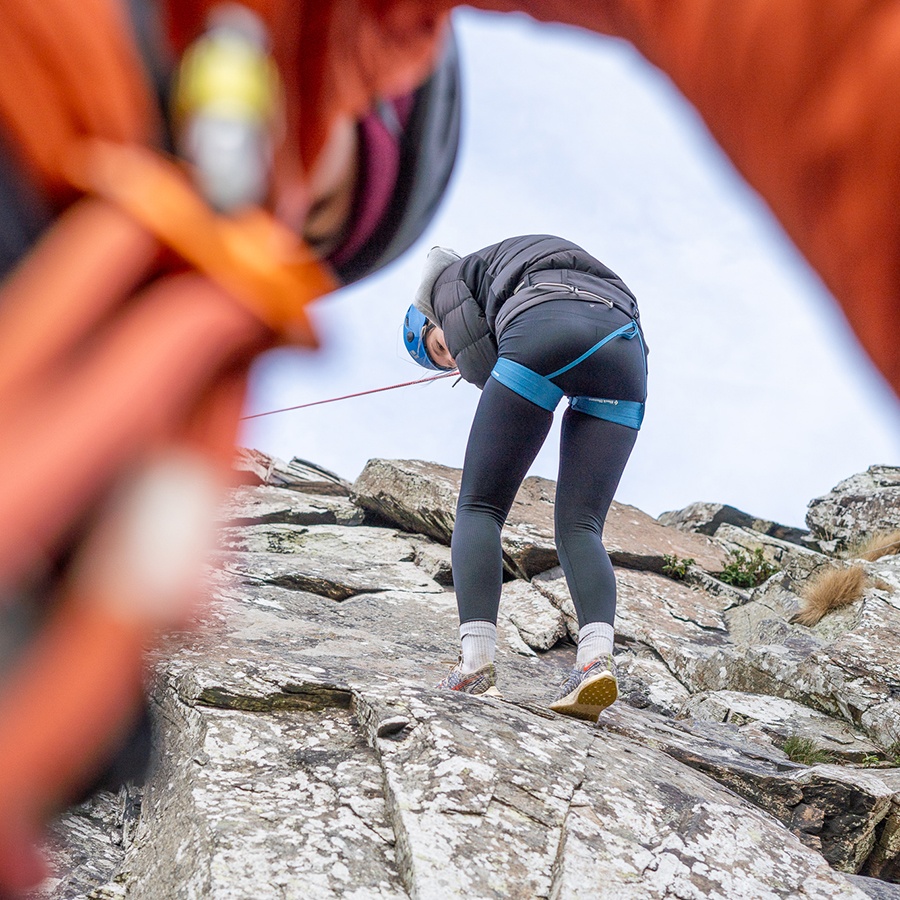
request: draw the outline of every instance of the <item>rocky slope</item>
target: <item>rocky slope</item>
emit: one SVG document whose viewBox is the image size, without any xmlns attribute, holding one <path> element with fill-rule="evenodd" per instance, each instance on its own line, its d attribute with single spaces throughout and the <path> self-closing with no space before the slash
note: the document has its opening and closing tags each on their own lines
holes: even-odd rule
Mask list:
<svg viewBox="0 0 900 900">
<path fill-rule="evenodd" d="M 498 667 L 503 699 L 480 700 L 433 689 L 456 655 L 456 619 L 448 545 L 460 472 L 419 461 L 372 461 L 353 486 L 299 459 L 288 465 L 248 451 L 239 462 L 248 484 L 235 490 L 223 514 L 223 543 L 207 616 L 194 633 L 175 636 L 156 657 L 152 699 L 158 739 L 157 759 L 145 786 L 98 794 L 62 818 L 55 828 L 57 877 L 41 891 L 41 897 L 162 898 L 582 898 L 900 898 L 900 556 L 850 563 L 845 550 L 861 535 L 900 523 L 900 469 L 876 466 L 810 503 L 810 533 L 777 525 L 721 505 L 699 504 L 656 520 L 633 508 L 614 504 L 605 533 L 620 587 L 617 640 L 621 698 L 595 726 L 549 713 L 545 703 L 574 656 L 576 621 L 552 542 L 553 483 L 531 477 L 522 487 L 504 534 L 506 581 L 501 610 Z M 818 571 L 860 564 L 868 576 L 863 596 L 808 627 L 791 623 L 805 586 Z M 740 587 L 742 564 L 755 557 L 777 570 L 760 585 Z"/>
</svg>

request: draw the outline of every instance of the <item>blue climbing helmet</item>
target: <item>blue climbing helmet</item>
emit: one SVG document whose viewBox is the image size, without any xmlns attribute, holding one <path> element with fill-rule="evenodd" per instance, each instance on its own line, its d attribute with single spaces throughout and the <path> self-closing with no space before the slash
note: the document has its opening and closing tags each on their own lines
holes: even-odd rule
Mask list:
<svg viewBox="0 0 900 900">
<path fill-rule="evenodd" d="M 430 328 L 434 327 L 424 314 L 411 304 L 405 315 L 403 340 L 407 350 L 415 362 L 426 368 L 439 371 L 446 371 L 444 367 L 435 364 L 428 354 L 425 343 L 425 337 Z"/>
</svg>

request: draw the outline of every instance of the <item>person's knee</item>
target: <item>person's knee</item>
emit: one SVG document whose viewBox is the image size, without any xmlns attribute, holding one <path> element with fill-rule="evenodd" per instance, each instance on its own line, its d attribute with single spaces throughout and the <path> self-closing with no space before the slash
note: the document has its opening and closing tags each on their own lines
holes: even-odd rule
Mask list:
<svg viewBox="0 0 900 900">
<path fill-rule="evenodd" d="M 457 525 L 461 520 L 478 521 L 484 523 L 489 522 L 501 529 L 506 519 L 506 510 L 496 504 L 481 498 L 461 498 L 457 503 L 456 516 Z"/>
<path fill-rule="evenodd" d="M 557 507 L 555 514 L 555 533 L 557 545 L 561 542 L 585 540 L 601 540 L 603 531 L 604 519 L 593 512 L 582 510 L 564 510 Z"/>
</svg>

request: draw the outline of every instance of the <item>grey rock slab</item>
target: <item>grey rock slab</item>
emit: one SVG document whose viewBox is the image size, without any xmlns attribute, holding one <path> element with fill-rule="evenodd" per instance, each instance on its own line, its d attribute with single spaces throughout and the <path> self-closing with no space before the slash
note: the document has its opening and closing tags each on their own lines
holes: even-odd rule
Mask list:
<svg viewBox="0 0 900 900">
<path fill-rule="evenodd" d="M 232 551 L 248 553 L 274 553 L 289 554 L 302 551 L 304 544 L 304 536 L 309 532 L 309 526 L 282 524 L 256 524 L 256 525 L 220 527 L 218 535 L 218 549 L 225 551 Z"/>
<path fill-rule="evenodd" d="M 277 461 L 270 471 L 267 483 L 310 494 L 319 495 L 350 496 L 351 483 L 337 474 L 310 461 L 294 456 L 287 464 Z"/>
<path fill-rule="evenodd" d="M 680 559 L 692 558 L 697 566 L 708 571 L 720 571 L 726 558 L 721 548 L 704 536 L 680 532 L 660 526 L 657 521 L 637 508 L 613 501 L 605 519 L 603 542 L 611 559 L 616 566 L 661 572 L 667 556 L 676 556 Z M 504 550 L 514 559 L 522 577 L 529 578 L 558 565 L 554 539 L 553 511 L 554 507 L 555 481 L 530 476 L 524 481 L 511 510 L 504 533 Z"/>
<path fill-rule="evenodd" d="M 772 736 L 780 746 L 790 736 L 808 739 L 817 747 L 844 761 L 860 763 L 865 759 L 879 753 L 880 749 L 866 736 L 843 721 L 838 720 L 791 700 L 767 695 L 730 691 L 712 691 L 693 695 L 682 706 L 682 715 L 713 722 L 722 722 L 740 726 L 749 723 L 757 724 L 763 732 Z"/>
<path fill-rule="evenodd" d="M 207 683 L 231 691 L 247 691 L 246 682 L 262 679 L 271 693 L 293 678 L 294 668 L 312 666 L 346 680 L 345 668 L 363 665 L 399 683 L 414 679 L 434 686 L 456 661 L 459 644 L 456 596 L 426 577 L 413 563 L 405 564 L 428 589 L 404 591 L 399 584 L 377 593 L 362 593 L 338 603 L 312 593 L 235 579 L 222 572 L 202 629 L 184 636 L 182 649 L 170 667 L 189 660 L 191 672 L 204 672 Z M 555 649 L 536 657 L 521 641 L 517 629 L 509 625 L 516 638 L 501 628 L 497 659 L 501 690 L 514 689 L 520 699 L 544 703 L 574 659 L 574 647 Z"/>
<path fill-rule="evenodd" d="M 440 591 L 440 586 L 426 576 L 413 563 L 375 564 L 365 567 L 354 561 L 321 561 L 312 556 L 300 560 L 295 556 L 287 557 L 281 554 L 244 554 L 234 553 L 223 566 L 226 573 L 236 576 L 245 584 L 264 584 L 316 594 L 337 601 L 343 601 L 361 594 L 376 593 L 391 589 L 421 592 Z"/>
<path fill-rule="evenodd" d="M 325 562 L 333 560 L 365 566 L 370 562 L 379 564 L 416 562 L 419 540 L 409 535 L 389 528 L 365 526 L 347 527 L 336 525 L 293 526 L 289 525 L 254 525 L 224 530 L 225 540 L 222 545 L 223 549 L 247 553 L 283 553 L 316 558 Z"/>
<path fill-rule="evenodd" d="M 407 536 L 414 549 L 413 561 L 424 571 L 439 584 L 450 587 L 453 585 L 451 555 L 449 547 L 426 538 L 418 538 L 411 536 Z"/>
<path fill-rule="evenodd" d="M 450 543 L 462 470 L 414 460 L 370 460 L 353 486 L 353 497 L 361 506 L 403 529 L 423 534 L 446 544 Z M 663 527 L 653 518 L 635 508 L 613 502 L 607 516 L 603 541 L 614 564 L 661 572 L 667 555 L 694 559 L 698 566 L 709 571 L 720 571 L 726 560 L 724 550 L 706 537 Z M 553 520 L 555 481 L 529 476 L 523 482 L 511 508 L 502 535 L 505 568 L 511 575 L 527 580 L 558 565 Z"/>
<path fill-rule="evenodd" d="M 169 898 L 278 898 L 406 898 L 394 863 L 393 832 L 387 821 L 380 768 L 354 721 L 348 705 L 313 710 L 275 709 L 259 712 L 184 706 L 172 690 L 157 692 L 164 728 L 157 769 L 148 786 L 138 833 L 119 874 L 129 900 Z"/>
<path fill-rule="evenodd" d="M 642 645 L 652 649 L 675 677 L 691 690 L 722 686 L 715 679 L 710 683 L 708 670 L 711 664 L 716 672 L 723 668 L 719 652 L 731 653 L 733 649 L 724 621 L 724 612 L 733 600 L 728 594 L 717 594 L 653 573 L 621 568 L 616 568 L 618 598 L 615 625 L 617 641 Z M 561 568 L 557 568 L 534 578 L 531 583 L 563 612 L 571 638 L 577 642 L 578 627 L 574 607 Z"/>
<path fill-rule="evenodd" d="M 353 560 L 362 565 L 368 559 L 379 563 L 402 562 L 415 562 L 420 565 L 418 544 L 423 543 L 439 549 L 446 549 L 427 541 L 416 541 L 412 536 L 386 528 L 361 526 L 350 529 L 339 525 L 295 525 L 264 524 L 238 527 L 227 527 L 220 530 L 219 549 L 241 553 L 280 554 L 292 554 L 315 556 L 325 560 L 338 558 L 344 561 Z"/>
<path fill-rule="evenodd" d="M 241 486 L 230 491 L 218 514 L 223 523 L 234 525 L 279 524 L 286 525 L 305 525 L 326 524 L 357 525 L 363 522 L 363 512 L 346 497 L 308 495 L 280 487 L 262 486 Z"/>
<path fill-rule="evenodd" d="M 498 700 L 482 700 L 462 695 L 443 696 L 406 690 L 400 698 L 414 724 L 398 739 L 374 739 L 383 770 L 397 842 L 397 856 L 409 894 L 417 898 L 494 897 L 536 897 L 547 896 L 564 813 L 581 771 L 586 746 L 593 739 L 590 731 L 566 726 L 556 734 L 545 720 Z M 364 695 L 357 700 L 361 706 L 368 701 Z"/>
<path fill-rule="evenodd" d="M 39 888 L 29 892 L 27 900 L 72 900 L 84 895 L 112 877 L 124 859 L 128 839 L 126 821 L 130 795 L 135 795 L 136 789 L 123 787 L 120 792 L 99 791 L 83 802 L 69 809 L 50 825 L 48 845 L 52 874 Z"/>
<path fill-rule="evenodd" d="M 396 460 L 370 459 L 352 486 L 352 497 L 359 506 L 404 530 L 427 536 L 442 543 L 449 544 L 455 518 L 455 510 L 459 489 L 461 470 L 419 460 Z"/>
<path fill-rule="evenodd" d="M 517 577 L 527 580 L 560 564 L 554 538 L 554 507 L 556 487 L 555 481 L 530 475 L 522 483 L 512 505 L 502 533 L 502 542 L 505 558 L 510 561 L 507 567 Z"/>
<path fill-rule="evenodd" d="M 900 659 L 895 649 L 900 643 L 900 611 L 879 590 L 867 590 L 862 600 L 830 613 L 810 629 L 787 621 L 800 604 L 792 589 L 799 589 L 788 572 L 776 575 L 754 594 L 750 603 L 725 612 L 730 634 L 741 652 L 722 658 L 723 677 L 717 687 L 783 696 L 842 719 L 863 730 L 878 746 L 888 747 L 900 738 Z"/>
<path fill-rule="evenodd" d="M 690 691 L 729 689 L 785 697 L 863 729 L 873 743 L 884 748 L 896 740 L 900 723 L 900 673 L 894 648 L 900 640 L 900 619 L 895 608 L 874 594 L 861 604 L 832 614 L 813 629 L 790 625 L 785 618 L 796 611 L 798 598 L 784 586 L 791 581 L 789 573 L 780 573 L 755 593 L 753 603 L 732 607 L 728 596 L 716 595 L 651 573 L 616 569 L 619 597 L 616 621 L 617 640 L 651 647 L 667 668 Z M 560 569 L 535 578 L 533 584 L 566 614 L 571 630 L 574 612 Z"/>
<path fill-rule="evenodd" d="M 885 819 L 878 835 L 878 841 L 862 870 L 862 874 L 897 883 L 900 882 L 900 769 L 894 768 L 887 770 L 877 770 L 876 775 L 894 791 L 891 809 Z"/>
<path fill-rule="evenodd" d="M 561 566 L 558 566 L 537 575 L 532 579 L 531 584 L 559 610 L 563 617 L 570 639 L 577 644 L 579 627 L 576 611 Z"/>
<path fill-rule="evenodd" d="M 778 819 L 807 845 L 822 853 L 832 866 L 846 872 L 858 872 L 876 845 L 878 827 L 890 811 L 894 792 L 876 773 L 830 765 L 805 766 L 788 761 L 781 753 L 745 739 L 736 728 L 699 722 L 664 719 L 645 713 L 639 716 L 626 707 L 615 706 L 603 721 L 605 727 L 660 749 L 677 760 L 710 776 Z"/>
<path fill-rule="evenodd" d="M 239 447 L 232 467 L 243 483 L 256 485 L 265 484 L 316 495 L 349 496 L 351 484 L 332 472 L 312 462 L 295 457 L 289 463 L 256 450 Z"/>
<path fill-rule="evenodd" d="M 748 602 L 750 595 L 748 589 L 740 588 L 722 581 L 699 567 L 690 564 L 687 568 L 683 582 L 689 586 L 699 588 L 709 593 L 718 595 L 724 598 L 726 605 L 735 606 Z"/>
<path fill-rule="evenodd" d="M 408 689 L 393 701 L 402 704 L 409 725 L 396 737 L 377 737 L 378 721 L 396 717 L 396 708 L 378 709 L 369 696 L 359 695 L 356 705 L 382 763 L 397 841 L 397 859 L 410 895 L 424 900 L 462 897 L 647 898 L 670 896 L 705 898 L 861 897 L 815 853 L 787 834 L 771 819 L 708 778 L 635 741 L 561 717 L 536 718 L 529 709 L 465 696 L 441 697 Z"/>
<path fill-rule="evenodd" d="M 758 548 L 762 549 L 764 558 L 770 563 L 782 568 L 795 557 L 799 557 L 806 561 L 822 564 L 827 562 L 827 557 L 803 546 L 749 529 L 729 524 L 722 524 L 715 534 L 715 540 L 729 552 L 735 551 L 747 554 L 752 553 Z"/>
<path fill-rule="evenodd" d="M 814 568 L 799 577 L 794 570 L 787 568 L 769 578 L 763 585 L 752 591 L 746 603 L 730 607 L 724 614 L 731 638 L 741 647 L 759 643 L 761 637 L 760 628 L 765 627 L 763 623 L 779 622 L 779 627 L 787 627 L 789 633 L 798 641 L 806 640 L 818 644 L 835 635 L 851 629 L 859 623 L 859 603 L 849 605 L 826 616 L 812 628 L 801 626 L 790 627 L 790 622 L 802 605 L 800 594 L 808 577 L 819 570 Z"/>
<path fill-rule="evenodd" d="M 550 673 L 545 657 L 524 659 L 502 648 L 498 657 L 508 701 L 484 700 L 430 690 L 442 654 L 456 643 L 439 635 L 455 618 L 451 593 L 363 595 L 339 607 L 311 594 L 268 587 L 266 605 L 253 601 L 257 591 L 238 585 L 214 602 L 202 630 L 176 638 L 159 657 L 156 696 L 163 736 L 159 765 L 147 790 L 140 826 L 117 877 L 126 900 L 246 897 L 535 897 L 661 897 L 673 888 L 685 897 L 860 897 L 812 852 L 731 792 L 640 742 L 550 713 L 533 698 Z"/>
<path fill-rule="evenodd" d="M 773 900 L 789 897 L 808 898 L 863 897 L 812 851 L 763 813 L 703 775 L 642 744 L 639 737 L 629 741 L 605 728 L 601 740 L 591 746 L 586 774 L 569 807 L 559 852 L 555 879 L 550 898 L 602 898 L 606 900 L 656 900 L 667 896 L 696 900 Z"/>
<path fill-rule="evenodd" d="M 861 538 L 882 530 L 900 529 L 900 467 L 875 465 L 842 481 L 827 494 L 813 500 L 809 503 L 806 518 L 807 525 L 820 540 L 833 542 L 836 546 L 845 548 Z"/>
<path fill-rule="evenodd" d="M 900 606 L 900 555 L 892 555 L 872 562 L 860 560 L 856 561 L 850 560 L 851 564 L 862 566 L 870 577 L 870 583 L 874 586 L 878 586 L 880 581 L 887 585 L 884 596 L 885 600 L 895 606 Z"/>
<path fill-rule="evenodd" d="M 519 630 L 509 617 L 501 609 L 498 615 L 497 626 L 498 642 L 503 641 L 515 652 L 523 656 L 532 657 L 536 657 L 537 653 L 523 638 Z"/>
<path fill-rule="evenodd" d="M 364 593 L 398 590 L 426 593 L 441 591 L 442 587 L 414 564 L 415 550 L 411 543 L 392 529 L 361 526 L 355 528 L 320 526 L 285 534 L 283 529 L 275 534 L 280 552 L 263 552 L 261 547 L 272 546 L 271 532 L 255 532 L 248 528 L 232 538 L 230 545 L 249 548 L 222 553 L 222 568 L 226 575 L 235 576 L 246 584 L 264 584 L 313 593 L 339 601 Z"/>
<path fill-rule="evenodd" d="M 378 460 L 369 461 L 353 486 L 353 498 L 359 506 L 398 527 L 449 545 L 455 520 L 455 513 L 461 478 L 461 470 L 417 460 Z M 547 528 L 546 510 L 540 509 L 537 517 L 533 516 L 535 499 L 530 480 L 526 479 L 514 503 L 502 535 L 504 569 L 515 577 L 524 578 L 557 564 L 552 525 L 552 493 L 549 499 L 549 532 Z M 538 505 L 546 501 L 537 496 Z"/>
<path fill-rule="evenodd" d="M 876 878 L 857 875 L 846 875 L 847 881 L 860 890 L 871 900 L 900 900 L 900 884 L 892 884 Z"/>
<path fill-rule="evenodd" d="M 724 622 L 724 613 L 730 602 L 729 597 L 711 593 L 653 573 L 617 569 L 618 602 L 615 626 L 618 635 L 622 640 L 634 641 L 652 648 L 675 676 L 691 690 L 699 690 L 709 686 L 710 671 L 718 672 L 718 653 L 731 653 L 732 645 Z"/>
<path fill-rule="evenodd" d="M 501 614 L 508 618 L 518 631 L 523 641 L 534 650 L 548 650 L 567 634 L 566 620 L 561 611 L 533 586 L 528 582 L 517 580 L 504 584 L 501 599 Z"/>
<path fill-rule="evenodd" d="M 618 673 L 619 696 L 622 701 L 633 707 L 646 710 L 668 716 L 674 716 L 679 713 L 690 696 L 689 691 L 671 672 L 665 664 L 649 649 L 633 643 L 627 652 L 617 653 L 615 657 Z"/>
<path fill-rule="evenodd" d="M 604 543 L 614 563 L 619 566 L 661 573 L 667 556 L 674 556 L 681 560 L 693 559 L 696 566 L 708 572 L 720 572 L 727 559 L 721 548 L 704 535 L 683 532 L 662 526 L 652 517 L 634 507 L 614 502 L 607 517 L 604 533 Z"/>
<path fill-rule="evenodd" d="M 805 530 L 758 518 L 727 504 L 707 502 L 695 502 L 680 510 L 664 512 L 658 518 L 659 524 L 687 531 L 691 531 L 713 536 L 721 525 L 726 524 L 753 531 L 785 541 L 800 543 L 807 534 Z"/>
</svg>

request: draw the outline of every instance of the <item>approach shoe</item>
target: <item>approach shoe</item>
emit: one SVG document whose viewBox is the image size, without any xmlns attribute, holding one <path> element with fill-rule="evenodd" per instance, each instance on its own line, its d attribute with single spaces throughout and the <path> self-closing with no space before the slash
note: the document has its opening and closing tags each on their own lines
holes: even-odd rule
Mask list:
<svg viewBox="0 0 900 900">
<path fill-rule="evenodd" d="M 607 654 L 592 661 L 582 668 L 577 666 L 571 671 L 555 699 L 550 705 L 550 709 L 562 714 L 591 721 L 596 722 L 601 712 L 615 701 L 618 695 L 615 663 L 611 654 Z"/>
<path fill-rule="evenodd" d="M 474 672 L 464 674 L 461 670 L 461 662 L 458 662 L 450 671 L 446 677 L 436 686 L 440 689 L 449 690 L 475 695 L 499 697 L 500 693 L 496 686 L 496 675 L 494 663 L 490 663 L 478 669 Z"/>
</svg>

